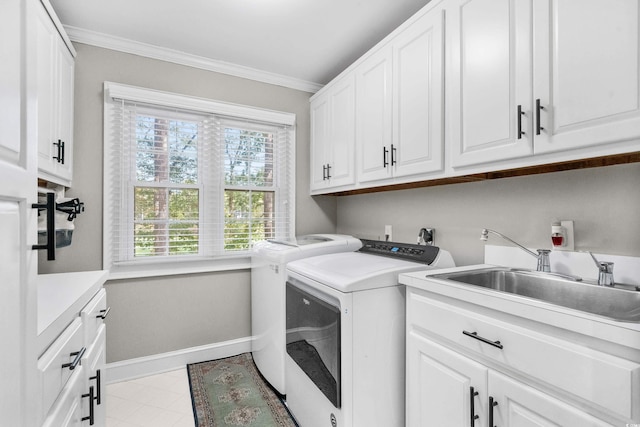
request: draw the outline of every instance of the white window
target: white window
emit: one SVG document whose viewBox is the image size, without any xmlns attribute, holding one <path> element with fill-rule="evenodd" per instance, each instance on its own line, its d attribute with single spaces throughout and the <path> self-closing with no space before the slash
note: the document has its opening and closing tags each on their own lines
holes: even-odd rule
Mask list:
<svg viewBox="0 0 640 427">
<path fill-rule="evenodd" d="M 254 242 L 268 238 L 287 239 L 294 236 L 294 115 L 121 85 L 107 82 L 105 88 L 104 268 L 112 271 L 112 277 L 131 277 L 153 274 L 164 274 L 246 267 L 249 253 Z"/>
</svg>

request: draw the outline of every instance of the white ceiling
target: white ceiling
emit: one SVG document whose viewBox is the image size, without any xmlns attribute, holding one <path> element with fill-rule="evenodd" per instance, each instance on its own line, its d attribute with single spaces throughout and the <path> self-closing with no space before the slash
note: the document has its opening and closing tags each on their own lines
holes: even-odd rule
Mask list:
<svg viewBox="0 0 640 427">
<path fill-rule="evenodd" d="M 95 38 L 86 35 L 113 37 L 120 41 L 129 41 L 180 52 L 199 59 L 244 67 L 315 85 L 324 85 L 413 14 L 429 2 L 429 0 L 107 0 L 50 0 L 60 19 L 74 41 L 86 42 Z"/>
</svg>

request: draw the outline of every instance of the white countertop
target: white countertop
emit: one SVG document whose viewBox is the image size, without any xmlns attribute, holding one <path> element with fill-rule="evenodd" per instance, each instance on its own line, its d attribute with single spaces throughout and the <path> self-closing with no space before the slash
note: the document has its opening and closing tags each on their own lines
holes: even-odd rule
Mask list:
<svg viewBox="0 0 640 427">
<path fill-rule="evenodd" d="M 437 270 L 426 270 L 403 274 L 399 275 L 399 282 L 404 285 L 494 310 L 546 324 L 562 329 L 582 334 L 636 349 L 640 348 L 640 323 L 621 322 L 537 300 L 507 293 L 437 278 L 431 276 L 439 274 L 483 268 L 495 267 L 495 265 L 484 264 Z"/>
<path fill-rule="evenodd" d="M 38 300 L 37 321 L 38 347 L 41 353 L 79 314 L 82 309 L 99 290 L 107 279 L 108 275 L 108 270 L 38 275 L 37 282 L 37 292 Z"/>
</svg>

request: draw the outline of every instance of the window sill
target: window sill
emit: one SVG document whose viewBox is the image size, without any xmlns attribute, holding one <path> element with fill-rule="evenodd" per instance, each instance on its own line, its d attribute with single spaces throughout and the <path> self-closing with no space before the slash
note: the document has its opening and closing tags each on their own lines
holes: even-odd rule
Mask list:
<svg viewBox="0 0 640 427">
<path fill-rule="evenodd" d="M 134 264 L 114 266 L 110 267 L 108 280 L 116 280 L 138 278 L 158 277 L 176 275 L 182 275 L 226 271 L 251 269 L 251 260 L 250 256 L 241 256 L 243 257 L 225 258 L 223 259 L 173 262 Z"/>
</svg>

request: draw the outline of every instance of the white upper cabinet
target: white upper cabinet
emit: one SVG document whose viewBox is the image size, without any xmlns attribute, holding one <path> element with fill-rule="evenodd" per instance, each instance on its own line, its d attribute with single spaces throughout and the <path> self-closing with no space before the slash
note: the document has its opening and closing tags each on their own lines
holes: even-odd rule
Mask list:
<svg viewBox="0 0 640 427">
<path fill-rule="evenodd" d="M 355 141 L 354 77 L 350 75 L 335 83 L 320 95 L 311 101 L 311 191 L 351 185 L 355 183 L 354 161 Z"/>
<path fill-rule="evenodd" d="M 447 90 L 451 163 L 454 168 L 557 151 L 576 149 L 639 138 L 640 130 L 638 2 L 634 0 L 553 0 L 545 1 L 493 0 L 464 0 L 452 7 L 449 28 Z M 589 152 L 583 150 L 578 157 L 589 157 Z"/>
<path fill-rule="evenodd" d="M 356 121 L 357 175 L 359 181 L 367 181 L 386 178 L 391 176 L 391 169 L 395 164 L 396 149 L 392 145 L 392 103 L 391 88 L 392 54 L 391 46 L 387 45 L 373 54 L 356 68 Z"/>
<path fill-rule="evenodd" d="M 391 41 L 369 57 L 356 68 L 356 132 L 357 176 L 359 182 L 364 182 L 415 175 L 422 175 L 443 170 L 443 148 L 444 140 L 442 120 L 443 102 L 443 47 L 444 13 L 441 8 L 425 14 L 398 33 Z"/>
<path fill-rule="evenodd" d="M 59 27 L 53 22 L 57 19 L 50 8 L 40 5 L 37 16 L 37 63 L 38 99 L 38 161 L 39 177 L 66 186 L 71 186 L 73 157 L 73 109 L 74 87 L 74 55 L 61 35 Z"/>
<path fill-rule="evenodd" d="M 402 176 L 422 174 L 443 170 L 443 150 L 444 142 L 443 119 L 444 67 L 443 57 L 444 51 L 444 10 L 439 8 L 430 12 L 422 17 L 393 40 L 393 145 L 396 150 L 394 176 Z"/>
<path fill-rule="evenodd" d="M 448 140 L 450 146 L 451 164 L 455 167 L 525 156 L 533 153 L 533 144 L 526 126 L 529 122 L 526 116 L 531 109 L 531 40 L 528 14 L 530 2 L 511 0 L 465 0 L 451 7 L 448 22 L 448 50 L 447 91 L 449 121 Z"/>
<path fill-rule="evenodd" d="M 534 102 L 532 108 L 535 122 L 530 126 L 535 132 L 535 153 L 542 153 L 618 142 L 638 138 L 640 134 L 640 81 L 639 4 L 637 0 L 549 0 L 533 2 L 534 22 L 539 23 L 534 32 L 534 80 L 533 84 Z M 536 107 L 536 102 L 540 99 L 540 111 Z"/>
</svg>

